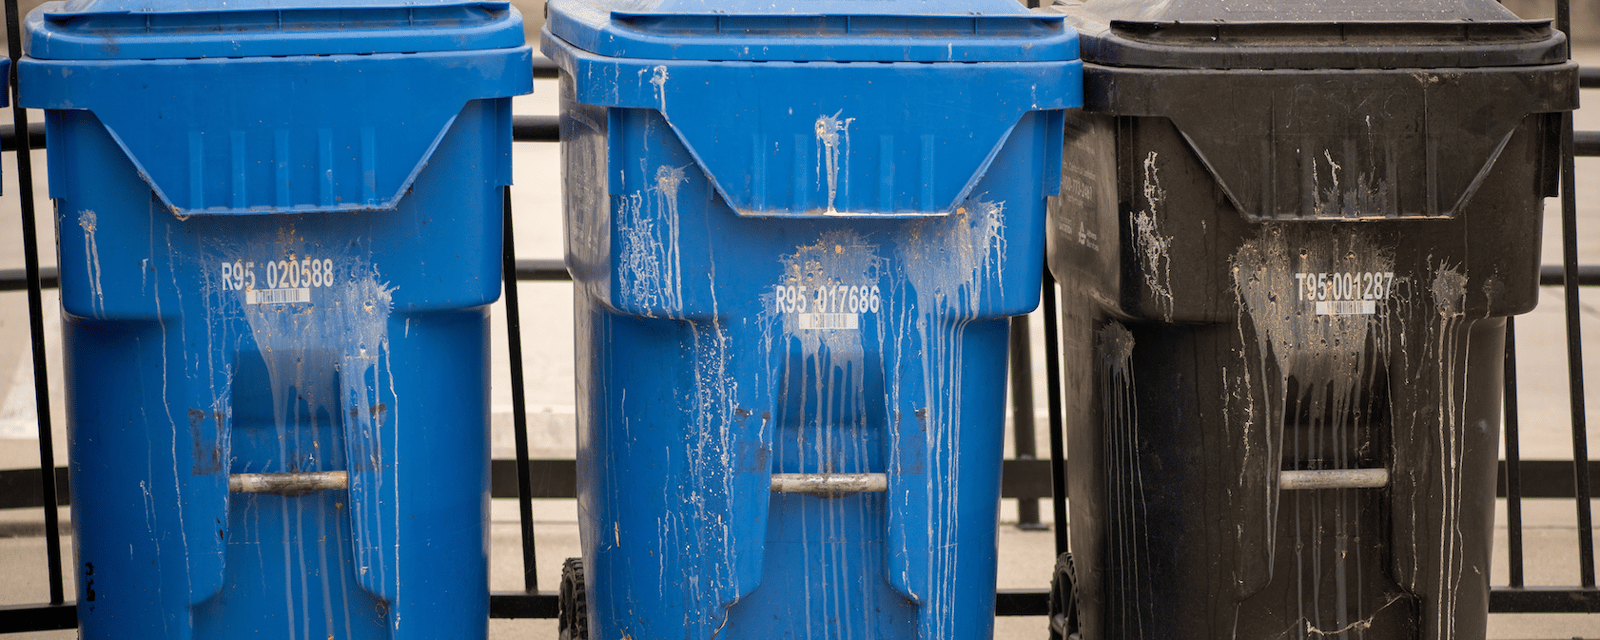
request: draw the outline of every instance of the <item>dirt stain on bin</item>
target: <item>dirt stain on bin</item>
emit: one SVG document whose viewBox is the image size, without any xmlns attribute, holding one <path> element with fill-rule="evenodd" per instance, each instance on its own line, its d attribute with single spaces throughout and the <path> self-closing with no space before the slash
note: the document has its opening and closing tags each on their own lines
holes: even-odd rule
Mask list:
<svg viewBox="0 0 1600 640">
<path fill-rule="evenodd" d="M 207 434 L 205 429 L 208 412 L 197 408 L 188 409 L 189 425 L 193 450 L 192 473 L 197 476 L 217 474 L 223 470 L 223 452 L 216 435 L 222 433 L 225 422 L 223 413 L 213 412 L 209 414 L 214 420 L 217 430 L 212 434 Z"/>
</svg>

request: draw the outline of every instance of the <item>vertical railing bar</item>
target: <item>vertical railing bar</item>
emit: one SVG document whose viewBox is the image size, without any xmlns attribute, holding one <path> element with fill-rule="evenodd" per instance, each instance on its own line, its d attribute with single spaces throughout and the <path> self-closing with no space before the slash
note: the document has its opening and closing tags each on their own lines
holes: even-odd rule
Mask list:
<svg viewBox="0 0 1600 640">
<path fill-rule="evenodd" d="M 1517 385 L 1515 319 L 1508 317 L 1506 323 L 1506 343 L 1505 348 L 1503 409 L 1505 432 L 1505 448 L 1508 544 L 1509 585 L 1513 587 L 1525 586 L 1523 542 L 1523 529 L 1521 505 L 1520 442 Z"/>
<path fill-rule="evenodd" d="M 1574 151 L 1573 147 L 1574 123 L 1572 112 L 1565 112 L 1562 118 L 1561 139 L 1562 165 L 1561 201 L 1563 262 L 1572 440 L 1581 583 L 1585 588 L 1596 586 L 1591 497 L 1586 432 L 1586 416 L 1579 303 Z M 1570 58 L 1571 35 L 1570 0 L 1557 0 L 1556 14 L 1557 26 L 1567 37 Z"/>
<path fill-rule="evenodd" d="M 41 489 L 44 504 L 46 553 L 49 570 L 50 604 L 55 605 L 65 603 L 61 559 L 59 515 L 53 451 L 53 435 L 44 333 L 31 158 L 31 141 L 28 134 L 27 110 L 20 106 L 21 97 L 16 80 L 18 64 L 22 56 L 18 0 L 5 0 L 8 43 L 8 55 L 11 61 L 10 82 L 18 180 L 26 274 L 28 282 L 28 295 L 40 457 Z"/>
<path fill-rule="evenodd" d="M 1067 495 L 1066 472 L 1066 454 L 1064 442 L 1063 425 L 1061 366 L 1057 311 L 1056 282 L 1046 265 L 1042 280 L 1042 290 L 1048 401 L 1048 424 L 1050 435 L 1053 515 L 1055 520 L 1055 550 L 1057 555 L 1070 552 L 1069 523 L 1066 508 Z"/>
<path fill-rule="evenodd" d="M 1570 15 L 1570 0 L 1556 0 L 1556 10 L 1555 21 L 1557 30 L 1561 31 L 1566 37 L 1566 43 L 1568 50 L 1567 54 L 1570 61 L 1571 55 L 1572 37 Z"/>
<path fill-rule="evenodd" d="M 503 276 L 510 372 L 515 450 L 518 479 L 518 496 L 525 592 L 537 593 L 536 559 L 532 508 L 532 481 L 529 461 L 522 351 L 513 227 L 513 212 L 509 186 L 503 187 Z"/>
<path fill-rule="evenodd" d="M 1036 460 L 1037 446 L 1036 440 L 1031 357 L 1031 344 L 1028 315 L 1011 317 L 1009 342 L 1010 350 L 1010 373 L 1013 425 L 1014 458 L 1020 460 Z M 1047 527 L 1040 522 L 1039 499 L 1031 497 L 1017 498 L 1018 510 L 1017 528 L 1027 530 L 1041 530 Z"/>
</svg>

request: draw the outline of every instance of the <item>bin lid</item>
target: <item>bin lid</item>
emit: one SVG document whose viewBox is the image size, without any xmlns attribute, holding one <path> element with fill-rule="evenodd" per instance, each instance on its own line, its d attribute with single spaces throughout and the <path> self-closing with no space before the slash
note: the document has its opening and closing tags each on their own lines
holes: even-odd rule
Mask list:
<svg viewBox="0 0 1600 640">
<path fill-rule="evenodd" d="M 30 13 L 24 23 L 28 55 L 34 58 L 62 60 L 211 58 L 218 57 L 403 53 L 511 48 L 525 44 L 520 17 L 505 0 L 70 0 L 44 4 Z"/>
<path fill-rule="evenodd" d="M 804 3 L 753 2 L 749 0 L 550 0 L 548 30 L 582 50 L 608 57 L 676 60 L 894 62 L 1003 62 L 1076 60 L 1076 34 L 1064 27 L 1061 16 L 1029 12 L 1015 0 L 826 0 Z"/>
<path fill-rule="evenodd" d="M 1566 60 L 1565 37 L 1545 20 L 1522 20 L 1494 0 L 1286 0 L 1257 1 L 1221 0 L 1058 0 L 1052 9 L 1067 14 L 1067 23 L 1079 29 L 1084 61 L 1109 66 L 1196 69 L 1306 69 L 1495 67 L 1552 64 Z"/>
</svg>

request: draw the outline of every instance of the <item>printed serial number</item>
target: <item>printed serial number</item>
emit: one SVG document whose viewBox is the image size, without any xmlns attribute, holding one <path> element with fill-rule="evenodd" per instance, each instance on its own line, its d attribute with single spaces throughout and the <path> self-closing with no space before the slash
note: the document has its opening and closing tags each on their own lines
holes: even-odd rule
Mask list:
<svg viewBox="0 0 1600 640">
<path fill-rule="evenodd" d="M 878 312 L 882 304 L 881 294 L 878 286 L 859 286 L 841 285 L 817 287 L 780 285 L 775 287 L 776 312 L 785 313 L 851 313 Z"/>
<path fill-rule="evenodd" d="M 882 296 L 878 286 L 856 285 L 839 285 L 818 287 L 777 285 L 774 290 L 776 311 L 780 313 L 798 313 L 797 328 L 801 330 L 856 330 L 860 328 L 860 314 L 879 312 L 882 306 Z"/>
<path fill-rule="evenodd" d="M 1296 272 L 1298 301 L 1312 301 L 1315 315 L 1366 315 L 1376 313 L 1377 302 L 1389 299 L 1395 275 L 1392 271 L 1378 272 Z"/>
<path fill-rule="evenodd" d="M 245 304 L 282 304 L 311 302 L 311 289 L 332 286 L 335 280 L 334 262 L 330 259 L 307 258 L 299 260 L 281 260 L 258 262 L 238 260 L 231 262 L 221 262 L 219 274 L 224 290 L 245 291 Z M 263 277 L 258 277 L 258 271 L 262 272 Z"/>
</svg>

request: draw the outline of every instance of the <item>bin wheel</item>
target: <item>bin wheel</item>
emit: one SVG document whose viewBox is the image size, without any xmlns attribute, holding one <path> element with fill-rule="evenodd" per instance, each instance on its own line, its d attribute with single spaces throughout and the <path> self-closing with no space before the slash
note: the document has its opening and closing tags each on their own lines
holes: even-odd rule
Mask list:
<svg viewBox="0 0 1600 640">
<path fill-rule="evenodd" d="M 558 597 L 558 631 L 560 640 L 585 640 L 589 639 L 585 583 L 583 563 L 582 558 L 567 558 L 563 565 Z"/>
<path fill-rule="evenodd" d="M 1074 564 L 1070 553 L 1063 553 L 1058 557 L 1052 577 L 1049 604 L 1050 640 L 1079 640 L 1078 597 Z"/>
</svg>

